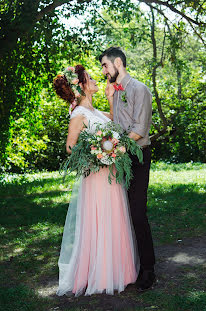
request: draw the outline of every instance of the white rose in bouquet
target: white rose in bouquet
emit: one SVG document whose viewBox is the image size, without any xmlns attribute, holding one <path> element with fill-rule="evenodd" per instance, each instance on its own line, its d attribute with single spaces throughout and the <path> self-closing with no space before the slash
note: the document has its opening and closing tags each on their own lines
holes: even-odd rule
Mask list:
<svg viewBox="0 0 206 311">
<path fill-rule="evenodd" d="M 107 151 L 111 151 L 113 149 L 113 145 L 111 141 L 108 140 L 103 143 L 103 148 Z"/>
<path fill-rule="evenodd" d="M 120 138 L 120 136 L 117 132 L 113 131 L 112 130 L 113 138 L 114 138 L 119 140 Z"/>
</svg>

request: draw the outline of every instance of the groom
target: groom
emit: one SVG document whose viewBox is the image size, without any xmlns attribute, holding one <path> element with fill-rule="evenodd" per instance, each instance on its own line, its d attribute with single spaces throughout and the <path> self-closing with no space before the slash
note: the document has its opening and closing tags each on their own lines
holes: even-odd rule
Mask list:
<svg viewBox="0 0 206 311">
<path fill-rule="evenodd" d="M 137 288 L 141 291 L 152 288 L 156 280 L 154 269 L 155 259 L 151 232 L 147 217 L 147 192 L 149 180 L 149 174 L 151 159 L 149 132 L 152 120 L 152 95 L 149 89 L 142 83 L 136 80 L 129 75 L 126 70 L 126 56 L 119 47 L 111 47 L 104 51 L 99 57 L 102 67 L 104 76 L 107 76 L 108 82 L 105 92 L 111 107 L 110 112 L 113 116 L 114 122 L 120 124 L 128 133 L 129 137 L 135 140 L 143 149 L 143 164 L 140 164 L 137 157 L 130 154 L 132 162 L 133 179 L 130 186 L 128 193 L 132 219 L 137 241 L 139 257 L 140 257 L 140 271 L 136 282 Z"/>
</svg>

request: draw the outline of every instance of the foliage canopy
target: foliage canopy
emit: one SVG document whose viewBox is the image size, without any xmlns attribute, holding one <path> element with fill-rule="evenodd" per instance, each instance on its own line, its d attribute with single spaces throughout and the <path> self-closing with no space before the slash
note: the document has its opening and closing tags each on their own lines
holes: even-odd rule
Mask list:
<svg viewBox="0 0 206 311">
<path fill-rule="evenodd" d="M 172 161 L 205 161 L 205 123 L 204 114 L 206 98 L 205 73 L 206 66 L 205 41 L 205 17 L 206 1 L 162 1 L 158 0 L 97 2 L 88 0 L 84 1 L 47 1 L 36 1 L 28 0 L 16 1 L 2 0 L 0 6 L 1 15 L 0 36 L 0 95 L 0 127 L 1 135 L 0 156 L 1 166 L 7 169 L 20 171 L 29 168 L 33 169 L 40 168 L 57 169 L 59 160 L 64 157 L 68 120 L 68 108 L 65 103 L 55 97 L 52 87 L 52 81 L 55 75 L 67 65 L 81 63 L 87 67 L 99 82 L 100 93 L 95 95 L 95 105 L 101 109 L 110 109 L 104 96 L 104 82 L 99 65 L 95 58 L 102 50 L 111 45 L 118 45 L 123 47 L 128 57 L 128 69 L 131 75 L 147 84 L 152 89 L 154 96 L 153 128 L 151 132 L 153 143 L 153 159 L 162 159 Z M 62 18 L 76 17 L 84 16 L 82 27 L 71 24 L 69 28 L 62 22 Z M 142 9 L 140 3 L 146 3 L 148 10 Z"/>
</svg>

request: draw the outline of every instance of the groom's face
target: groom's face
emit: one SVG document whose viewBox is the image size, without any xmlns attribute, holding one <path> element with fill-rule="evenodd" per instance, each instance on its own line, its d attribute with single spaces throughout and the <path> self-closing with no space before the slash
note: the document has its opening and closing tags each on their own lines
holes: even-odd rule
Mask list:
<svg viewBox="0 0 206 311">
<path fill-rule="evenodd" d="M 103 73 L 109 80 L 110 84 L 111 83 L 115 82 L 119 74 L 119 72 L 117 68 L 111 60 L 106 56 L 105 55 L 102 59 L 101 63 L 102 67 Z"/>
</svg>

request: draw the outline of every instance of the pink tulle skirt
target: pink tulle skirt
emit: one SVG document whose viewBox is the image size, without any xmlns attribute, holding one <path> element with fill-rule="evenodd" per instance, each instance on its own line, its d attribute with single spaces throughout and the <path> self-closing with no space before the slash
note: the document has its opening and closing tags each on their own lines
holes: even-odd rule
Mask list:
<svg viewBox="0 0 206 311">
<path fill-rule="evenodd" d="M 79 182 L 73 189 L 72 197 L 66 219 L 59 261 L 59 287 L 56 295 L 62 295 L 72 293 L 76 296 L 81 294 L 90 295 L 96 293 L 101 293 L 114 294 L 115 289 L 119 292 L 123 291 L 128 284 L 136 281 L 139 266 L 137 256 L 135 240 L 130 217 L 126 192 L 123 186 L 119 184 L 118 185 L 114 179 L 110 185 L 108 181 L 109 168 L 102 168 L 98 173 L 91 173 L 88 177 L 82 178 Z"/>
</svg>

